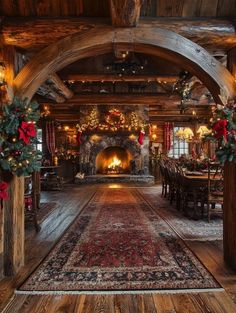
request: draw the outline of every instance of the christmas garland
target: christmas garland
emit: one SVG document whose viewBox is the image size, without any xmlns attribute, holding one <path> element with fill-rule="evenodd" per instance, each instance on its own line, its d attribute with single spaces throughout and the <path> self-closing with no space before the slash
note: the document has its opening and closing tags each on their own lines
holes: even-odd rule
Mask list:
<svg viewBox="0 0 236 313">
<path fill-rule="evenodd" d="M 219 161 L 223 164 L 227 161 L 232 161 L 236 162 L 236 105 L 233 101 L 229 101 L 225 106 L 221 105 L 217 105 L 213 110 L 213 115 L 210 121 L 211 133 L 205 137 L 206 140 L 210 140 L 218 143 L 218 146 L 216 150 L 216 156 Z"/>
<path fill-rule="evenodd" d="M 0 121 L 0 168 L 18 176 L 24 175 L 28 175 L 34 171 L 39 169 L 38 161 L 40 156 L 40 152 L 36 150 L 35 146 L 37 142 L 37 137 L 36 139 L 37 132 L 36 123 L 39 119 L 40 115 L 38 108 L 39 105 L 35 102 L 28 103 L 26 99 L 22 100 L 18 98 L 14 98 L 12 103 L 3 107 L 3 115 Z"/>
</svg>

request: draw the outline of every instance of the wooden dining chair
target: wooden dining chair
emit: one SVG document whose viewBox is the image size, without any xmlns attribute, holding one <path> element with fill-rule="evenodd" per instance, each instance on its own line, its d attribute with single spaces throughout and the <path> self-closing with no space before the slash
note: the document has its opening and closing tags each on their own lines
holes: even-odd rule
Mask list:
<svg viewBox="0 0 236 313">
<path fill-rule="evenodd" d="M 208 185 L 207 206 L 207 214 L 208 222 L 210 222 L 211 216 L 213 214 L 223 214 L 223 184 L 224 186 L 223 179 L 223 169 L 221 165 L 216 163 L 209 163 L 208 166 Z"/>
</svg>

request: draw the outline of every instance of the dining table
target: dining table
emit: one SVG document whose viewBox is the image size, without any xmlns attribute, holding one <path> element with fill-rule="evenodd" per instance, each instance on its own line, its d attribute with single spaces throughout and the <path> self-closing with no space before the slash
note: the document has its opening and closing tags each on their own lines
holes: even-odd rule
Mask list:
<svg viewBox="0 0 236 313">
<path fill-rule="evenodd" d="M 191 193 L 193 194 L 193 211 L 194 217 L 197 217 L 197 207 L 199 200 L 198 198 L 199 190 L 202 190 L 202 192 L 206 191 L 206 196 L 208 193 L 208 172 L 190 172 L 186 171 L 182 177 L 182 182 L 191 189 Z M 218 180 L 221 179 L 221 175 L 216 175 L 215 171 L 210 174 L 210 179 Z"/>
</svg>

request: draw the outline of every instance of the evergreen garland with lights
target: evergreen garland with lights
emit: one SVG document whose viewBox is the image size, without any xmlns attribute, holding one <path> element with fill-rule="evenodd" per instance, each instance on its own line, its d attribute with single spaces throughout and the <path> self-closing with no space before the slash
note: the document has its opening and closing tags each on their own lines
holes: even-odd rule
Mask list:
<svg viewBox="0 0 236 313">
<path fill-rule="evenodd" d="M 218 147 L 216 150 L 216 156 L 219 161 L 223 164 L 227 161 L 232 161 L 236 162 L 236 105 L 233 100 L 228 102 L 225 106 L 218 104 L 213 110 L 213 115 L 210 121 L 211 132 L 205 136 L 205 140 L 214 141 L 218 143 Z"/>
<path fill-rule="evenodd" d="M 17 176 L 28 175 L 34 171 L 39 170 L 40 166 L 39 162 L 40 152 L 36 150 L 37 137 L 36 139 L 37 131 L 36 124 L 40 117 L 40 113 L 38 109 L 39 105 L 35 102 L 28 102 L 27 99 L 23 100 L 15 97 L 12 102 L 12 103 L 3 107 L 3 115 L 0 121 L 0 166 L 2 170 L 5 170 L 17 175 Z"/>
</svg>

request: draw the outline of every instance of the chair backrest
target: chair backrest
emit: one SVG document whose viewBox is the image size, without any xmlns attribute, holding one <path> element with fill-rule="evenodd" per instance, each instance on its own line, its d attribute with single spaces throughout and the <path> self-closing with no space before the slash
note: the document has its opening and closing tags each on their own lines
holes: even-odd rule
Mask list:
<svg viewBox="0 0 236 313">
<path fill-rule="evenodd" d="M 223 168 L 221 164 L 217 163 L 210 163 L 209 161 L 208 166 L 208 195 L 221 196 L 222 198 L 223 194 L 223 190 L 224 184 L 223 179 Z"/>
</svg>

